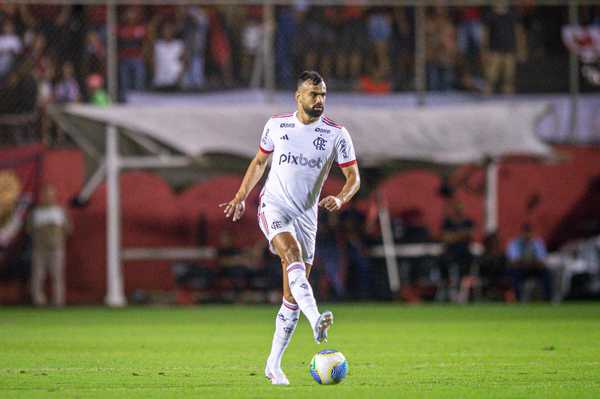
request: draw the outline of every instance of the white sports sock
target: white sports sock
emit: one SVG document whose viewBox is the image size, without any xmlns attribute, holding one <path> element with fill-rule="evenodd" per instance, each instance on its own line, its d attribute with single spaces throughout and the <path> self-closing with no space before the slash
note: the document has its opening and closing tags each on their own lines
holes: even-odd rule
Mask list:
<svg viewBox="0 0 600 399">
<path fill-rule="evenodd" d="M 276 370 L 281 369 L 281 361 L 284 353 L 294 333 L 300 314 L 300 310 L 298 305 L 290 303 L 283 299 L 283 302 L 276 317 L 275 332 L 273 336 L 271 352 L 268 359 L 269 366 Z"/>
<path fill-rule="evenodd" d="M 291 263 L 287 268 L 288 278 L 291 292 L 301 311 L 308 319 L 312 329 L 314 328 L 320 315 L 313 292 L 312 288 L 307 278 L 304 264 L 300 262 Z"/>
</svg>

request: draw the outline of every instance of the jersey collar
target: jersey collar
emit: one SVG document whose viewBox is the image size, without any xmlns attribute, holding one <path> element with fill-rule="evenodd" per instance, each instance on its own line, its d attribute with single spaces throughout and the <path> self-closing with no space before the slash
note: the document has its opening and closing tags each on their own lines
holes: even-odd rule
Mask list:
<svg viewBox="0 0 600 399">
<path fill-rule="evenodd" d="M 300 125 L 301 126 L 311 127 L 316 125 L 322 122 L 322 115 L 315 121 L 309 124 L 305 124 L 299 120 L 299 119 L 297 116 L 297 112 L 296 110 L 293 114 L 293 116 L 295 119 Z"/>
</svg>

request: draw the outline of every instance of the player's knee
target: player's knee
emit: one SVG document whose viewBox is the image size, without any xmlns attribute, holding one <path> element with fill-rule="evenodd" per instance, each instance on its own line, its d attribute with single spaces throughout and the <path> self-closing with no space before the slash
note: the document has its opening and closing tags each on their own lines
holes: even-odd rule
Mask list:
<svg viewBox="0 0 600 399">
<path fill-rule="evenodd" d="M 296 302 L 294 298 L 291 293 L 285 293 L 283 297 L 284 297 L 285 301 L 292 304 L 296 304 Z"/>
<path fill-rule="evenodd" d="M 301 262 L 301 253 L 299 248 L 295 245 L 291 245 L 287 247 L 286 247 L 283 252 L 284 261 L 285 261 L 288 266 L 289 264 L 297 262 Z"/>
</svg>

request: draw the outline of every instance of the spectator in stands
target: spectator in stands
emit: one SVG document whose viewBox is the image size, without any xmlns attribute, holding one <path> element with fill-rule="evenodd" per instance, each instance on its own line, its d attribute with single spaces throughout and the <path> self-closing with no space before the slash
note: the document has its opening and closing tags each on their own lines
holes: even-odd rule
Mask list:
<svg viewBox="0 0 600 399">
<path fill-rule="evenodd" d="M 295 69 L 295 59 L 296 52 L 294 46 L 289 44 L 293 42 L 298 30 L 298 22 L 300 18 L 300 14 L 296 6 L 282 6 L 276 8 L 276 20 L 277 28 L 275 32 L 275 58 L 277 78 L 277 87 L 291 89 L 294 83 Z"/>
<path fill-rule="evenodd" d="M 2 23 L 2 27 L 0 37 L 0 81 L 6 76 L 13 66 L 18 56 L 23 50 L 23 44 L 20 37 L 16 33 L 14 24 L 10 19 L 5 19 Z"/>
<path fill-rule="evenodd" d="M 153 57 L 154 61 L 154 71 L 153 84 L 156 89 L 173 90 L 178 87 L 184 72 L 183 66 L 184 64 L 184 44 L 182 40 L 175 37 L 175 25 L 170 21 L 166 21 L 162 25 L 159 39 L 155 41 Z"/>
<path fill-rule="evenodd" d="M 34 4 L 21 4 L 20 9 L 20 14 L 25 24 L 28 31 L 41 32 L 47 40 L 48 45 L 53 53 L 60 54 L 69 54 L 70 43 L 74 39 L 70 33 L 70 25 L 72 18 L 72 5 Z"/>
<path fill-rule="evenodd" d="M 398 72 L 393 74 L 395 86 L 403 91 L 414 87 L 414 37 L 414 15 L 409 7 L 395 7 L 393 11 L 394 15 L 394 38 L 392 41 L 394 69 Z"/>
<path fill-rule="evenodd" d="M 36 79 L 41 79 L 48 62 L 49 56 L 49 52 L 46 38 L 42 32 L 34 32 L 31 41 L 31 45 L 27 47 L 25 63 L 31 63 L 32 71 Z"/>
<path fill-rule="evenodd" d="M 233 67 L 232 48 L 231 42 L 220 14 L 214 9 L 209 12 L 209 24 L 210 28 L 209 35 L 209 52 L 213 63 L 217 70 L 222 85 L 226 87 L 233 87 L 235 83 Z"/>
<path fill-rule="evenodd" d="M 263 20 L 262 6 L 251 5 L 253 6 L 245 6 L 244 11 L 243 25 L 241 28 L 241 68 L 240 73 L 243 84 L 249 84 L 257 66 L 256 61 L 262 56 L 263 42 Z"/>
<path fill-rule="evenodd" d="M 104 88 L 104 80 L 101 74 L 90 74 L 86 79 L 87 90 L 89 101 L 91 104 L 103 107 L 110 105 L 110 99 L 107 92 Z"/>
<path fill-rule="evenodd" d="M 398 218 L 394 218 L 392 222 L 393 228 L 394 241 L 398 243 L 417 243 L 432 242 L 433 238 L 428 228 L 423 219 L 423 213 L 421 209 L 415 208 L 410 208 L 401 212 Z"/>
<path fill-rule="evenodd" d="M 481 19 L 481 12 L 479 7 L 461 7 L 458 14 L 459 20 L 457 27 L 457 45 L 460 55 L 457 61 L 456 76 L 457 84 L 459 88 L 478 92 L 483 90 L 482 80 L 481 65 L 480 60 L 482 35 L 483 29 Z"/>
<path fill-rule="evenodd" d="M 65 305 L 65 247 L 67 237 L 71 230 L 71 225 L 65 209 L 58 204 L 56 197 L 56 190 L 52 185 L 48 185 L 43 189 L 41 202 L 32 212 L 29 225 L 29 230 L 33 240 L 33 260 L 32 269 L 31 292 L 33 303 L 37 306 L 42 306 L 48 304 L 44 288 L 46 276 L 49 273 L 52 280 L 53 294 L 52 302 L 54 306 L 61 307 Z"/>
<path fill-rule="evenodd" d="M 385 7 L 372 7 L 367 12 L 367 31 L 369 42 L 373 45 L 376 67 L 380 69 L 384 75 L 388 74 L 391 68 L 390 59 L 390 41 L 392 33 L 392 14 L 390 9 Z"/>
<path fill-rule="evenodd" d="M 387 73 L 384 67 L 380 65 L 376 65 L 374 61 L 368 63 L 369 73 L 362 76 L 359 80 L 357 86 L 359 91 L 371 94 L 389 94 L 392 90 L 392 83 L 390 79 L 389 73 Z"/>
<path fill-rule="evenodd" d="M 514 302 L 514 297 L 507 288 L 511 285 L 506 283 L 506 276 L 507 260 L 499 241 L 498 234 L 494 232 L 486 235 L 483 240 L 483 252 L 479 257 L 476 262 L 478 269 L 478 275 L 482 283 L 486 297 L 490 299 L 503 299 L 508 302 Z"/>
<path fill-rule="evenodd" d="M 446 91 L 453 88 L 455 77 L 455 68 L 458 56 L 458 52 L 456 34 L 456 30 L 449 16 L 447 7 L 440 6 L 433 9 L 428 15 L 426 19 L 426 37 L 427 43 L 426 54 L 427 61 L 426 68 L 428 89 L 436 91 Z"/>
<path fill-rule="evenodd" d="M 301 24 L 298 31 L 299 38 L 295 42 L 299 44 L 298 51 L 301 56 L 301 62 L 304 66 L 303 69 L 312 70 L 320 70 L 324 77 L 331 75 L 334 54 L 332 50 L 335 44 L 334 15 L 334 11 L 330 8 L 315 6 L 309 6 L 301 10 Z"/>
<path fill-rule="evenodd" d="M 458 47 L 461 53 L 466 57 L 470 59 L 473 59 L 479 56 L 482 38 L 482 28 L 480 7 L 461 7 L 459 11 L 459 20 L 457 28 L 457 37 Z"/>
<path fill-rule="evenodd" d="M 143 90 L 145 86 L 146 76 L 146 69 L 144 61 L 144 53 L 147 42 L 147 30 L 142 17 L 142 11 L 140 7 L 136 6 L 128 6 L 125 11 L 123 21 L 118 28 L 119 68 L 121 98 L 124 99 L 128 90 Z"/>
<path fill-rule="evenodd" d="M 202 87 L 206 84 L 205 69 L 206 49 L 208 37 L 209 23 L 208 15 L 203 7 L 195 5 L 186 6 L 183 24 L 183 34 L 184 46 L 186 53 L 186 68 L 183 80 L 183 87 L 187 89 L 197 89 Z"/>
<path fill-rule="evenodd" d="M 515 72 L 517 60 L 524 62 L 526 57 L 526 42 L 525 33 L 518 17 L 505 2 L 498 2 L 484 18 L 484 25 L 482 47 L 486 72 L 486 94 L 492 94 L 497 83 L 501 80 L 503 93 L 510 94 L 515 93 Z"/>
<path fill-rule="evenodd" d="M 94 73 L 98 73 L 104 76 L 106 69 L 106 65 L 107 55 L 105 43 L 98 32 L 94 30 L 92 30 L 87 33 L 85 41 L 85 46 L 83 51 L 82 70 L 84 76 Z"/>
<path fill-rule="evenodd" d="M 449 208 L 442 224 L 442 240 L 444 244 L 444 251 L 440 259 L 440 265 L 443 279 L 447 282 L 450 289 L 450 298 L 453 299 L 462 277 L 470 273 L 473 259 L 470 247 L 473 237 L 473 229 L 474 225 L 473 221 L 464 214 L 464 205 L 458 201 L 454 201 L 449 204 Z"/>
<path fill-rule="evenodd" d="M 76 79 L 73 64 L 70 62 L 65 62 L 62 67 L 60 76 L 54 87 L 54 101 L 57 103 L 62 103 L 79 102 L 81 99 L 79 84 Z"/>
<path fill-rule="evenodd" d="M 33 124 L 33 116 L 37 106 L 38 88 L 37 82 L 33 73 L 33 62 L 27 55 L 22 54 L 16 62 L 14 67 L 10 70 L 5 79 L 0 79 L 0 110 L 0 114 L 13 114 L 30 115 L 32 120 L 30 124 Z M 22 126 L 16 126 L 10 129 L 16 131 L 12 132 L 6 132 L 10 137 L 11 133 L 16 140 L 19 143 L 22 136 L 30 135 L 29 123 Z M 5 125 L 4 130 L 9 130 L 6 126 Z"/>
<path fill-rule="evenodd" d="M 521 301 L 524 299 L 523 290 L 523 286 L 526 280 L 531 279 L 536 279 L 542 283 L 544 299 L 548 301 L 552 300 L 552 276 L 550 271 L 544 263 L 547 253 L 544 241 L 539 237 L 534 236 L 531 225 L 526 223 L 522 226 L 520 235 L 511 240 L 507 246 L 506 255 L 509 261 L 509 265 L 508 272 L 511 277 L 514 291 L 518 300 Z"/>
<path fill-rule="evenodd" d="M 339 34 L 340 43 L 336 59 L 336 74 L 338 79 L 344 80 L 353 83 L 357 82 L 360 77 L 363 67 L 363 60 L 366 55 L 369 43 L 368 40 L 364 6 L 345 5 L 340 11 L 339 22 L 341 30 Z"/>
<path fill-rule="evenodd" d="M 38 88 L 37 108 L 40 114 L 40 133 L 42 137 L 42 141 L 48 144 L 50 141 L 52 122 L 47 113 L 48 106 L 55 101 L 53 85 L 56 75 L 56 64 L 54 59 L 49 56 L 43 56 L 38 63 L 36 77 Z"/>
</svg>

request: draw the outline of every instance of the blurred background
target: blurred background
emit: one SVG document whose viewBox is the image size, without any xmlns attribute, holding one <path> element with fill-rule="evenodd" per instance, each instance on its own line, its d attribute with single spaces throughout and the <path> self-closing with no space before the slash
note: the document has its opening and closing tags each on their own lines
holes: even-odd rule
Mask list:
<svg viewBox="0 0 600 399">
<path fill-rule="evenodd" d="M 600 135 L 600 1 L 450 1 L 262 1 L 116 2 L 0 2 L 0 303 L 46 305 L 102 304 L 120 306 L 131 304 L 280 303 L 282 269 L 260 233 L 255 216 L 258 188 L 248 200 L 246 216 L 236 225 L 226 221 L 217 205 L 236 194 L 244 169 L 257 147 L 262 125 L 272 114 L 295 110 L 293 94 L 297 75 L 308 68 L 324 75 L 328 90 L 328 114 L 347 126 L 356 143 L 363 184 L 358 197 L 338 214 L 321 214 L 312 278 L 319 300 L 332 301 L 555 302 L 600 297 Z M 336 194 L 344 182 L 340 172 L 334 170 L 323 191 Z"/>
</svg>

